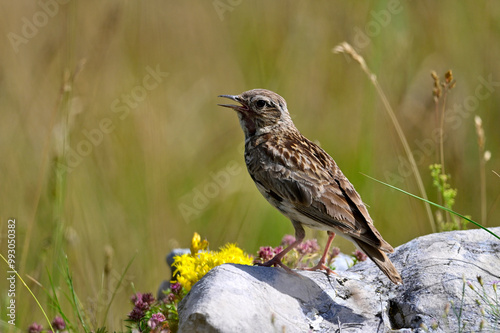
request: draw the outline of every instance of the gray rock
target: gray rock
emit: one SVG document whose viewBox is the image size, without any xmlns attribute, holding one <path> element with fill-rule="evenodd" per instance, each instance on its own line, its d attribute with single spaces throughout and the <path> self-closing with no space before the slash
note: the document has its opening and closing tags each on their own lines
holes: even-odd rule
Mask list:
<svg viewBox="0 0 500 333">
<path fill-rule="evenodd" d="M 472 282 L 476 289 L 482 291 L 476 279 L 478 275 L 483 278 L 485 290 L 493 295 L 492 282 L 500 280 L 500 241 L 482 230 L 470 230 L 427 235 L 413 240 L 397 248 L 391 259 L 401 273 L 405 285 L 393 285 L 371 261 L 361 263 L 348 270 L 329 276 L 322 272 L 297 271 L 297 274 L 290 274 L 279 268 L 226 264 L 213 269 L 197 283 L 179 305 L 180 332 L 402 332 L 423 332 L 422 325 L 428 326 L 430 332 L 458 332 L 460 324 L 463 332 L 478 331 L 481 320 L 485 319 L 487 323 L 482 332 L 500 330 L 500 321 L 494 326 L 494 317 L 481 314 L 480 307 L 475 303 L 479 296 L 465 284 L 464 279 Z M 445 316 L 445 307 L 451 303 L 450 312 Z M 496 234 L 500 234 L 500 228 L 491 228 Z"/>
<path fill-rule="evenodd" d="M 175 281 L 176 279 L 176 275 L 174 274 L 175 270 L 175 267 L 173 267 L 174 259 L 174 257 L 183 255 L 191 252 L 190 249 L 186 248 L 179 248 L 171 251 L 166 257 L 166 262 L 169 267 L 171 271 L 171 278 L 168 280 L 164 280 L 160 285 L 157 291 L 157 299 L 161 300 L 165 298 L 166 298 L 166 296 L 164 292 L 168 290 L 170 287 L 171 281 Z"/>
</svg>

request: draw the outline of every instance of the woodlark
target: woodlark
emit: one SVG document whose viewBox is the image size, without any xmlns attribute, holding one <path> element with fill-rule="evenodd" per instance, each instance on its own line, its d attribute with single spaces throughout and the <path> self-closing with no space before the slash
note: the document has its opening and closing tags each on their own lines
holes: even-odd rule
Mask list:
<svg viewBox="0 0 500 333">
<path fill-rule="evenodd" d="M 303 136 L 293 124 L 284 99 L 274 92 L 263 89 L 253 89 L 238 95 L 219 95 L 235 101 L 242 105 L 218 104 L 236 110 L 245 136 L 245 159 L 249 174 L 264 197 L 284 215 L 290 219 L 295 229 L 297 240 L 262 266 L 279 266 L 291 270 L 280 261 L 288 252 L 302 242 L 305 236 L 304 226 L 327 231 L 329 236 L 325 250 L 319 262 L 312 270 L 325 269 L 330 272 L 325 264 L 330 245 L 336 233 L 355 243 L 382 271 L 393 283 L 400 284 L 402 280 L 398 272 L 385 253 L 390 253 L 394 251 L 391 245 L 385 241 L 375 227 L 369 214 L 359 195 L 332 158 L 320 147 Z"/>
</svg>

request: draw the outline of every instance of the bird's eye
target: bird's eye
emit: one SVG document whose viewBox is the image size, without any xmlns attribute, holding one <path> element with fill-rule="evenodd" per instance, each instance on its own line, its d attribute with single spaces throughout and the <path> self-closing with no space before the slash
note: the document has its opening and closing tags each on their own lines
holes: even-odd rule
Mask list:
<svg viewBox="0 0 500 333">
<path fill-rule="evenodd" d="M 267 105 L 267 102 L 264 100 L 259 100 L 256 102 L 256 106 L 259 108 L 262 108 Z"/>
</svg>

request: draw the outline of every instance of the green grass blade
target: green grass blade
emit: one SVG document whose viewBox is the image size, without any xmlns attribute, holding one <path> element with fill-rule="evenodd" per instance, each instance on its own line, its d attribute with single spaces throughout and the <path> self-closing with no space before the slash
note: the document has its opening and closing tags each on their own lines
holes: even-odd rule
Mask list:
<svg viewBox="0 0 500 333">
<path fill-rule="evenodd" d="M 375 178 L 369 176 L 365 174 L 362 174 L 365 176 L 373 180 L 391 188 L 401 192 L 405 194 L 420 200 L 426 202 L 431 205 L 455 215 L 475 225 L 489 233 L 495 237 L 500 240 L 500 236 L 497 235 L 488 229 L 484 227 L 480 224 L 448 208 L 435 203 L 403 190 L 399 188 L 381 181 Z"/>
<path fill-rule="evenodd" d="M 60 302 L 57 295 L 56 288 L 52 279 L 52 277 L 47 267 L 46 269 L 48 275 L 49 281 L 51 287 L 52 295 L 51 295 L 49 291 L 46 291 L 48 297 L 50 298 L 52 305 L 61 316 L 64 320 L 66 324 L 69 328 L 73 328 L 70 321 L 63 311 L 60 305 Z"/>
<path fill-rule="evenodd" d="M 9 265 L 9 263 L 5 257 L 1 254 L 0 253 L 0 257 L 6 262 L 9 267 L 11 271 L 13 271 L 29 292 L 41 310 L 51 330 L 54 331 L 51 322 L 43 308 L 37 298 L 32 291 L 27 285 L 18 272 Z"/>
<path fill-rule="evenodd" d="M 102 326 L 104 327 L 105 326 L 105 322 L 110 308 L 115 296 L 117 291 L 121 284 L 126 273 L 130 267 L 136 256 L 136 254 L 134 254 L 134 255 L 127 265 L 118 282 L 117 285 L 114 290 L 110 301 L 109 302 L 107 306 L 103 320 Z"/>
<path fill-rule="evenodd" d="M 77 296 L 75 291 L 74 288 L 72 277 L 69 269 L 69 265 L 67 256 L 65 255 L 66 282 L 70 291 L 75 311 L 81 324 L 83 328 L 86 333 L 89 333 L 90 331 L 87 327 L 82 315 L 80 308 L 80 303 Z"/>
</svg>

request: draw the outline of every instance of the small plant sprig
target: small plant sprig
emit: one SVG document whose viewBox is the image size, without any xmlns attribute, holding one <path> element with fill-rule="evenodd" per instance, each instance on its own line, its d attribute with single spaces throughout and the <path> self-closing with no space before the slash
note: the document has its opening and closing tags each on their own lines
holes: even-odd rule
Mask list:
<svg viewBox="0 0 500 333">
<path fill-rule="evenodd" d="M 450 186 L 449 182 L 452 176 L 442 173 L 442 164 L 430 164 L 431 176 L 433 180 L 433 185 L 437 190 L 443 204 L 443 206 L 451 210 L 455 202 L 455 198 L 458 191 Z M 462 220 L 446 212 L 446 220 L 444 219 L 441 210 L 436 210 L 436 219 L 439 231 L 448 231 L 465 229 L 466 225 L 466 221 Z"/>
<path fill-rule="evenodd" d="M 470 281 L 467 282 L 468 287 L 475 293 L 478 298 L 476 300 L 476 304 L 480 307 L 483 318 L 484 319 L 481 321 L 483 328 L 487 322 L 490 324 L 492 331 L 498 331 L 500 328 L 500 296 L 498 290 L 498 286 L 500 283 L 500 281 L 494 281 L 490 283 L 491 289 L 487 288 L 487 284 L 485 284 L 481 276 L 477 276 L 476 279 L 479 284 L 480 288 L 475 287 L 473 283 Z"/>
<path fill-rule="evenodd" d="M 134 306 L 133 310 L 129 313 L 127 321 L 133 323 L 129 326 L 130 332 L 159 333 L 168 333 L 177 331 L 179 319 L 177 309 L 178 304 L 188 292 L 177 282 L 171 284 L 169 289 L 163 292 L 165 296 L 160 300 L 155 299 L 151 293 L 137 293 L 131 297 L 131 301 Z"/>
<path fill-rule="evenodd" d="M 435 71 L 431 71 L 431 76 L 434 82 L 432 93 L 435 104 L 435 112 L 436 128 L 439 128 L 439 139 L 436 151 L 438 155 L 437 159 L 441 162 L 430 165 L 431 175 L 433 182 L 433 186 L 437 189 L 438 197 L 438 203 L 451 210 L 455 202 L 455 198 L 457 194 L 457 190 L 452 188 L 450 184 L 451 176 L 445 172 L 444 147 L 444 123 L 446 107 L 446 101 L 449 91 L 455 87 L 456 81 L 453 77 L 453 71 L 449 70 L 444 74 L 444 78 L 442 81 Z M 436 210 L 436 223 L 438 231 L 447 231 L 464 229 L 466 223 L 458 219 L 447 212 L 443 214 L 447 217 L 443 217 L 442 211 Z"/>
<path fill-rule="evenodd" d="M 303 242 L 286 254 L 282 261 L 287 267 L 302 269 L 314 266 L 322 253 L 316 239 L 311 239 Z M 255 264 L 263 263 L 271 259 L 282 251 L 286 247 L 296 241 L 295 237 L 291 235 L 285 235 L 282 240 L 281 245 L 277 247 L 266 246 L 260 247 L 260 248 L 254 261 Z M 327 261 L 327 266 L 331 269 L 335 271 L 334 260 L 340 253 L 340 249 L 334 246 L 330 251 Z M 352 254 L 352 266 L 361 261 L 365 261 L 367 258 L 366 254 L 356 249 Z"/>
<path fill-rule="evenodd" d="M 435 71 L 431 71 L 431 76 L 434 81 L 433 95 L 435 104 L 435 113 L 436 125 L 440 130 L 439 146 L 437 150 L 435 150 L 439 152 L 439 157 L 442 168 L 442 173 L 445 174 L 444 159 L 444 123 L 446 107 L 446 101 L 449 91 L 455 87 L 456 83 L 453 77 L 452 71 L 448 70 L 444 76 L 444 81 L 441 80 Z M 441 105 L 441 111 L 439 110 Z"/>
</svg>

